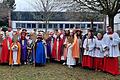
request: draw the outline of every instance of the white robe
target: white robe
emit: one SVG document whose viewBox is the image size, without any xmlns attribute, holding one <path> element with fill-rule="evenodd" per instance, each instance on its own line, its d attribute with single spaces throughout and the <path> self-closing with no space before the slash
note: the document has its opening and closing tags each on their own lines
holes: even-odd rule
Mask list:
<svg viewBox="0 0 120 80">
<path fill-rule="evenodd" d="M 13 65 L 16 64 L 18 64 L 17 61 L 18 47 L 19 46 L 15 45 L 13 45 L 12 49 L 13 53 Z M 16 46 L 16 48 L 14 47 Z"/>
<path fill-rule="evenodd" d="M 103 40 L 100 40 L 96 39 L 96 40 L 95 46 L 97 47 L 95 50 L 94 57 L 103 58 L 104 57 L 103 48 Z M 100 50 L 98 49 L 97 48 L 100 48 Z"/>
<path fill-rule="evenodd" d="M 44 47 L 45 51 L 45 55 L 48 60 L 47 52 L 47 48 L 46 45 L 47 45 L 45 40 L 42 40 Z"/>
<path fill-rule="evenodd" d="M 73 58 L 72 53 L 72 49 L 73 45 L 70 43 L 68 44 L 68 48 L 67 61 L 67 65 L 76 65 L 76 60 Z"/>
<path fill-rule="evenodd" d="M 84 50 L 84 54 L 82 55 L 88 55 L 92 57 L 94 57 L 94 54 L 95 50 L 94 52 L 95 45 L 96 41 L 95 43 L 95 38 L 91 39 L 87 39 L 87 37 L 84 41 L 83 46 L 83 48 L 87 48 L 88 47 L 89 48 L 87 52 L 87 50 Z"/>
<path fill-rule="evenodd" d="M 109 48 L 109 51 L 106 52 L 108 53 L 109 57 L 116 57 L 120 56 L 119 49 L 119 44 L 120 40 L 119 35 L 115 32 L 111 35 L 112 37 L 113 38 L 112 41 L 109 37 L 110 35 L 106 34 L 108 33 L 104 34 L 103 38 L 104 44 L 104 48 L 107 47 Z"/>
<path fill-rule="evenodd" d="M 51 38 L 51 54 L 52 52 L 54 42 L 54 40 L 55 39 Z"/>
</svg>

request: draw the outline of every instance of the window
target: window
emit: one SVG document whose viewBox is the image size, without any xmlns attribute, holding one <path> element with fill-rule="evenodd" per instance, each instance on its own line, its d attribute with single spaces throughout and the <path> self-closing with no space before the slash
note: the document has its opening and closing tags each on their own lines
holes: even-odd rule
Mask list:
<svg viewBox="0 0 120 80">
<path fill-rule="evenodd" d="M 74 28 L 74 24 L 70 24 L 70 28 Z"/>
<path fill-rule="evenodd" d="M 31 24 L 29 22 L 27 25 L 27 28 L 31 28 Z"/>
<path fill-rule="evenodd" d="M 93 24 L 93 27 L 96 28 L 97 26 L 97 24 Z"/>
<path fill-rule="evenodd" d="M 36 28 L 36 24 L 32 24 L 32 28 Z"/>
<path fill-rule="evenodd" d="M 38 24 L 38 28 L 42 29 L 42 24 Z"/>
<path fill-rule="evenodd" d="M 52 24 L 50 24 L 49 23 L 48 28 L 52 28 Z"/>
<path fill-rule="evenodd" d="M 87 24 L 87 28 L 90 28 L 91 26 L 91 24 Z"/>
<path fill-rule="evenodd" d="M 21 27 L 20 23 L 16 23 L 16 28 L 21 28 Z"/>
<path fill-rule="evenodd" d="M 45 29 L 46 28 L 46 24 L 43 24 L 43 28 Z"/>
<path fill-rule="evenodd" d="M 81 29 L 85 29 L 85 24 L 81 24 Z"/>
<path fill-rule="evenodd" d="M 53 28 L 56 29 L 58 28 L 58 24 L 53 24 Z"/>
<path fill-rule="evenodd" d="M 69 28 L 69 24 L 65 24 L 65 28 Z"/>
<path fill-rule="evenodd" d="M 81 24 L 76 24 L 76 28 L 81 28 L 80 25 Z"/>
<path fill-rule="evenodd" d="M 93 28 L 93 31 L 96 31 L 96 28 Z"/>
<path fill-rule="evenodd" d="M 59 27 L 61 29 L 63 29 L 63 24 L 60 24 Z"/>
<path fill-rule="evenodd" d="M 103 29 L 103 24 L 98 24 L 98 29 Z"/>
<path fill-rule="evenodd" d="M 26 28 L 25 23 L 21 23 L 21 28 Z"/>
</svg>

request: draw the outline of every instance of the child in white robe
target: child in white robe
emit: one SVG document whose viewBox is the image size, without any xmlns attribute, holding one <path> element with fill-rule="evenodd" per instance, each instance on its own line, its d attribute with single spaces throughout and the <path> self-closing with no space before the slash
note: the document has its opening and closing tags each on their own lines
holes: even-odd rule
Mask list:
<svg viewBox="0 0 120 80">
<path fill-rule="evenodd" d="M 68 41 L 67 48 L 68 49 L 67 52 L 67 62 L 66 62 L 69 68 L 73 68 L 74 65 L 76 65 L 76 61 L 74 57 L 73 56 L 72 50 L 73 46 L 73 39 L 74 39 L 72 35 L 68 37 Z"/>
<path fill-rule="evenodd" d="M 97 36 L 95 45 L 95 49 L 94 60 L 94 67 L 96 71 L 104 70 L 103 69 L 103 65 L 104 57 L 103 48 L 103 44 L 102 35 L 103 37 L 102 33 L 98 33 Z"/>
</svg>

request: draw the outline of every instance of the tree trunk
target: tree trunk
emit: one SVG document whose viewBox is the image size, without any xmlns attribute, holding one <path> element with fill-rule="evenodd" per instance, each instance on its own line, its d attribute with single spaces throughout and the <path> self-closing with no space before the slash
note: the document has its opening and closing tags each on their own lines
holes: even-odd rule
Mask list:
<svg viewBox="0 0 120 80">
<path fill-rule="evenodd" d="M 114 16 L 112 15 L 113 16 L 109 15 L 108 16 L 109 21 L 108 19 L 109 23 L 108 21 L 110 27 L 112 27 L 113 32 L 114 30 Z"/>
<path fill-rule="evenodd" d="M 45 23 L 46 29 L 45 27 L 45 32 L 47 32 L 48 26 L 48 21 L 46 21 Z"/>
<path fill-rule="evenodd" d="M 93 19 L 91 19 L 91 29 L 93 29 Z"/>
</svg>

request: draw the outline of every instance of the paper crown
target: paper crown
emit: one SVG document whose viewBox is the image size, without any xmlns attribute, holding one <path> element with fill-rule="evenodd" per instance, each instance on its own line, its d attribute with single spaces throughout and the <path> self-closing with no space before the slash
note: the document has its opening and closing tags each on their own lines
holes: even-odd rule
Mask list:
<svg viewBox="0 0 120 80">
<path fill-rule="evenodd" d="M 49 32 L 49 35 L 53 35 L 54 33 L 53 32 Z"/>
<path fill-rule="evenodd" d="M 38 37 L 42 37 L 43 36 L 40 32 L 37 36 Z"/>
<path fill-rule="evenodd" d="M 4 34 L 4 32 L 2 31 L 0 31 L 0 34 Z"/>
</svg>

